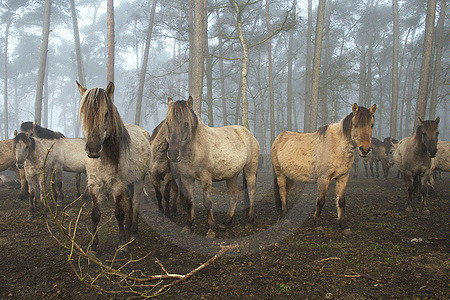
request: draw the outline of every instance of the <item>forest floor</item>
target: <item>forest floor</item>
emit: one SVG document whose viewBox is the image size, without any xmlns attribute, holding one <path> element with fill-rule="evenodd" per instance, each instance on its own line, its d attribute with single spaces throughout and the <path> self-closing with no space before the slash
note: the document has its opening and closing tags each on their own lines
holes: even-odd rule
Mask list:
<svg viewBox="0 0 450 300">
<path fill-rule="evenodd" d="M 289 196 L 289 219 L 278 222 L 274 207 L 272 171 L 261 171 L 258 176 L 254 224 L 246 221 L 242 200 L 238 204 L 233 224 L 228 228 L 222 229 L 217 225 L 215 240 L 203 238 L 207 231 L 206 214 L 202 204 L 201 190 L 196 186 L 196 217 L 192 234 L 179 234 L 185 216 L 176 216 L 171 223 L 152 211 L 155 207 L 154 190 L 146 183 L 151 202 L 143 205 L 139 227 L 139 240 L 130 246 L 130 252 L 134 259 L 150 254 L 146 259 L 128 266 L 154 274 L 161 274 L 161 268 L 154 262 L 157 258 L 170 273 L 185 274 L 197 267 L 217 252 L 220 244 L 240 244 L 239 248 L 226 254 L 193 276 L 166 291 L 160 298 L 209 299 L 353 299 L 391 298 L 450 299 L 449 275 L 450 267 L 450 215 L 449 211 L 450 189 L 450 174 L 443 174 L 444 179 L 435 181 L 435 194 L 428 197 L 429 215 L 405 211 L 406 190 L 403 180 L 395 178 L 392 171 L 389 178 L 365 178 L 361 172 L 358 178 L 351 177 L 346 192 L 346 217 L 353 234 L 347 236 L 337 227 L 333 182 L 330 187 L 321 219 L 323 230 L 319 232 L 313 225 L 311 216 L 315 206 L 316 184 L 295 185 Z M 68 263 L 69 250 L 62 248 L 49 233 L 44 216 L 28 221 L 28 202 L 17 198 L 18 190 L 0 189 L 0 299 L 93 299 L 100 298 L 95 292 L 77 279 Z M 115 253 L 114 248 L 118 241 L 117 227 L 112 203 L 104 203 L 99 237 L 98 256 L 104 262 L 110 261 Z M 213 192 L 215 218 L 218 224 L 224 221 L 228 205 L 225 183 L 214 183 Z M 80 245 L 85 246 L 89 240 L 85 232 L 90 216 L 91 204 L 88 200 L 80 218 Z M 73 174 L 64 174 L 65 204 L 75 197 Z M 106 295 L 118 299 L 126 296 Z"/>
</svg>

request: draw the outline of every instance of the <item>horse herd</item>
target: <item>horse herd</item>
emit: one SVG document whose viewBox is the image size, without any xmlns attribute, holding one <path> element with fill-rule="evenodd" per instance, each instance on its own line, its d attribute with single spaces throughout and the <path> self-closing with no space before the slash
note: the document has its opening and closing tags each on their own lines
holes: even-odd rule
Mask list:
<svg viewBox="0 0 450 300">
<path fill-rule="evenodd" d="M 77 82 L 81 97 L 80 117 L 84 138 L 67 138 L 60 133 L 52 131 L 30 122 L 22 123 L 21 132 L 16 134 L 14 139 L 0 142 L 1 153 L 0 170 L 16 166 L 22 185 L 21 198 L 28 192 L 30 216 L 35 218 L 37 199 L 42 197 L 44 186 L 43 174 L 54 174 L 54 193 L 58 202 L 63 201 L 62 184 L 62 171 L 77 173 L 77 190 L 80 195 L 79 173 L 86 173 L 88 193 L 92 199 L 91 226 L 93 238 L 90 250 L 95 253 L 98 243 L 97 229 L 101 216 L 101 203 L 111 196 L 115 201 L 115 216 L 118 222 L 120 248 L 137 237 L 139 207 L 145 193 L 144 181 L 147 174 L 154 188 L 160 210 L 169 216 L 176 208 L 178 203 L 182 203 L 187 211 L 187 220 L 182 232 L 190 232 L 194 219 L 194 183 L 198 180 L 203 190 L 203 204 L 208 214 L 208 230 L 206 236 L 210 238 L 215 236 L 214 230 L 215 224 L 211 197 L 212 181 L 225 181 L 230 195 L 230 200 L 226 223 L 231 223 L 235 211 L 239 193 L 238 176 L 242 170 L 246 212 L 250 222 L 254 220 L 254 204 L 260 147 L 252 133 L 243 126 L 235 125 L 215 128 L 205 125 L 193 110 L 193 99 L 174 101 L 169 97 L 166 117 L 150 134 L 140 126 L 124 124 L 116 107 L 111 99 L 114 92 L 114 85 L 111 81 L 105 89 L 97 88 L 87 89 Z M 382 142 L 372 137 L 372 130 L 375 120 L 376 104 L 367 109 L 354 103 L 352 107 L 352 112 L 336 123 L 321 127 L 315 133 L 283 132 L 274 141 L 271 150 L 274 178 L 275 205 L 280 218 L 284 217 L 287 211 L 287 196 L 294 182 L 317 182 L 318 192 L 314 221 L 318 227 L 321 213 L 330 181 L 336 180 L 336 203 L 338 224 L 345 234 L 351 233 L 344 216 L 345 206 L 345 192 L 351 168 L 357 154 L 364 159 L 367 173 L 367 164 L 375 163 L 378 177 L 378 162 L 381 161 L 385 178 L 393 163 L 401 171 L 408 188 L 408 211 L 412 206 L 412 199 L 417 192 L 424 213 L 428 213 L 425 203 L 426 186 L 432 182 L 432 168 L 450 172 L 450 142 L 438 142 L 438 131 L 439 117 L 434 120 L 421 121 L 414 134 L 398 142 L 389 138 Z"/>
</svg>

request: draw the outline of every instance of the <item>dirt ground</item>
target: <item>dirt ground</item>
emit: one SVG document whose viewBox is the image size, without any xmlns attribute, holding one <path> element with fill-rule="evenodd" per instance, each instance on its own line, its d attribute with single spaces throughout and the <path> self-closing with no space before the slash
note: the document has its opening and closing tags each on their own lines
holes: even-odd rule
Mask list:
<svg viewBox="0 0 450 300">
<path fill-rule="evenodd" d="M 196 188 L 196 218 L 192 234 L 178 236 L 184 215 L 174 217 L 172 222 L 163 219 L 154 211 L 154 190 L 147 185 L 151 203 L 143 206 L 139 230 L 139 240 L 129 248 L 134 259 L 150 253 L 148 258 L 132 266 L 137 269 L 160 275 L 161 269 L 154 261 L 158 258 L 169 272 L 184 274 L 195 268 L 214 254 L 220 244 L 240 243 L 241 247 L 218 260 L 189 279 L 169 289 L 161 298 L 208 299 L 368 299 L 376 298 L 423 299 L 450 299 L 449 273 L 450 267 L 449 218 L 450 174 L 443 174 L 444 179 L 435 181 L 435 194 L 428 197 L 429 215 L 405 211 L 406 189 L 402 180 L 395 178 L 392 171 L 389 178 L 365 178 L 360 170 L 359 178 L 350 178 L 346 194 L 347 203 L 346 216 L 353 234 L 345 237 L 336 225 L 336 210 L 333 198 L 334 187 L 331 183 L 322 217 L 323 232 L 313 226 L 311 218 L 315 203 L 316 185 L 295 185 L 289 196 L 290 220 L 277 222 L 273 199 L 273 181 L 271 171 L 261 171 L 258 177 L 254 224 L 247 224 L 241 199 L 231 228 L 216 228 L 216 239 L 208 240 L 203 238 L 207 231 L 206 216 L 202 203 L 201 190 Z M 95 299 L 100 297 L 76 278 L 67 261 L 69 250 L 63 249 L 48 232 L 45 217 L 27 220 L 28 202 L 17 199 L 18 190 L 0 189 L 0 299 Z M 118 238 L 112 203 L 104 203 L 98 250 L 99 259 L 106 262 L 112 258 Z M 216 223 L 224 221 L 228 203 L 225 183 L 214 183 L 213 193 Z M 65 204 L 75 197 L 73 174 L 64 174 Z M 79 232 L 85 231 L 89 220 L 91 204 L 88 200 L 80 221 Z M 85 247 L 89 239 L 80 232 L 80 243 Z M 169 233 L 175 227 L 176 234 Z"/>
</svg>

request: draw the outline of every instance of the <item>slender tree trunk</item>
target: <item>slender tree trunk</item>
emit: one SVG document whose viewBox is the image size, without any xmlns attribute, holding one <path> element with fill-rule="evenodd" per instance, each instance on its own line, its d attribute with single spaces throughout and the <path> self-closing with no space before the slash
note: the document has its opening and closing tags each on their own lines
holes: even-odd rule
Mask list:
<svg viewBox="0 0 450 300">
<path fill-rule="evenodd" d="M 192 82 L 193 70 L 192 72 L 193 64 L 193 60 L 194 52 L 193 48 L 194 32 L 194 8 L 193 10 L 194 5 L 193 0 L 188 0 L 188 12 L 187 10 L 188 18 L 188 23 L 189 51 L 189 58 L 188 83 L 188 92 L 190 96 L 191 94 L 193 80 Z M 193 100 L 196 101 L 196 99 Z"/>
<path fill-rule="evenodd" d="M 414 128 L 411 128 L 411 126 L 414 122 L 411 123 L 412 109 L 412 105 L 413 95 L 415 87 L 416 77 L 416 69 L 417 57 L 415 57 L 412 69 L 410 73 L 411 80 L 408 86 L 407 98 L 406 105 L 406 113 L 405 115 L 409 117 L 405 119 L 405 135 L 412 134 Z"/>
<path fill-rule="evenodd" d="M 269 92 L 270 114 L 270 142 L 272 143 L 275 138 L 275 114 L 274 91 L 273 82 L 272 59 L 272 50 L 271 43 L 272 39 L 270 37 L 267 41 L 268 61 L 268 66 L 269 88 Z M 269 38 L 271 35 L 270 17 L 269 8 L 269 2 L 270 1 L 266 0 L 266 14 L 267 34 Z"/>
<path fill-rule="evenodd" d="M 430 104 L 429 117 L 430 119 L 434 119 L 436 114 L 436 108 L 438 100 L 438 92 L 440 83 L 441 67 L 441 62 L 443 50 L 444 38 L 444 26 L 446 11 L 446 0 L 441 0 L 441 9 L 438 21 L 437 28 L 437 34 L 436 49 L 434 66 L 433 79 L 433 83 L 432 87 Z"/>
<path fill-rule="evenodd" d="M 157 0 L 153 0 L 150 15 L 149 21 L 147 29 L 146 40 L 145 48 L 143 56 L 143 60 L 140 72 L 138 90 L 136 107 L 135 120 L 135 125 L 140 125 L 141 117 L 142 103 L 146 71 L 147 71 L 148 59 L 153 28 L 155 11 L 156 10 Z"/>
<path fill-rule="evenodd" d="M 205 67 L 205 72 L 207 92 L 206 93 L 206 101 L 208 105 L 208 109 L 207 113 L 208 119 L 208 126 L 214 127 L 213 106 L 213 73 L 212 56 L 209 52 L 208 29 L 208 22 L 207 13 L 205 13 L 204 24 L 204 45 Z M 204 1 L 205 12 L 207 12 L 207 1 L 205 0 Z"/>
<path fill-rule="evenodd" d="M 47 54 L 49 36 L 50 28 L 50 20 L 52 0 L 46 0 L 45 4 L 44 17 L 44 22 L 42 40 L 40 56 L 40 61 L 38 77 L 36 92 L 35 105 L 35 118 L 34 122 L 39 125 L 41 124 L 42 103 L 44 82 Z"/>
<path fill-rule="evenodd" d="M 48 117 L 49 97 L 49 93 L 48 76 L 49 72 L 47 71 L 49 70 L 48 65 L 48 59 L 47 61 L 46 66 L 45 70 L 46 69 L 44 81 L 43 102 L 43 113 L 42 122 L 43 126 L 47 128 L 48 126 Z"/>
<path fill-rule="evenodd" d="M 358 103 L 363 106 L 365 96 L 366 80 L 366 46 L 364 40 L 360 48 L 361 55 L 360 53 L 359 75 L 359 99 Z"/>
<path fill-rule="evenodd" d="M 414 127 L 419 124 L 418 119 L 419 117 L 424 119 L 426 110 L 428 94 L 428 89 L 430 73 L 432 52 L 433 38 L 434 25 L 436 6 L 436 0 L 427 0 L 427 11 L 423 48 L 421 67 L 420 75 L 417 101 Z"/>
<path fill-rule="evenodd" d="M 193 54 L 192 61 L 192 73 L 191 80 L 192 80 L 190 93 L 194 100 L 194 105 L 193 110 L 201 117 L 202 92 L 203 84 L 203 69 L 204 59 L 203 55 L 204 25 L 203 25 L 205 14 L 204 0 L 194 0 L 194 23 L 193 34 L 192 47 Z"/>
<path fill-rule="evenodd" d="M 332 5 L 333 5 L 331 0 L 326 6 L 325 11 L 325 22 L 324 26 L 325 30 L 325 43 L 323 68 L 322 72 L 321 97 L 320 104 L 321 102 L 321 125 L 324 125 L 328 123 L 328 103 L 329 83 L 330 79 L 329 72 L 329 64 L 331 57 L 329 33 L 330 29 L 331 9 Z"/>
<path fill-rule="evenodd" d="M 110 82 L 114 82 L 114 74 L 115 54 L 115 31 L 114 26 L 115 28 L 114 11 L 114 0 L 107 0 L 107 43 L 108 53 L 107 76 L 107 84 Z M 115 96 L 111 95 L 112 99 L 113 100 Z"/>
<path fill-rule="evenodd" d="M 293 43 L 294 35 L 293 37 L 294 29 L 290 30 L 288 45 L 287 54 L 287 66 L 288 70 L 287 75 L 287 130 L 292 130 L 292 118 L 293 112 L 292 113 L 293 92 L 292 81 L 293 65 L 292 60 L 293 62 Z M 296 2 L 295 0 L 293 5 L 294 9 L 294 13 L 295 15 Z"/>
<path fill-rule="evenodd" d="M 311 94 L 311 114 L 310 131 L 315 131 L 317 127 L 319 89 L 320 71 L 320 64 L 322 48 L 322 42 L 324 19 L 324 14 L 325 10 L 326 0 L 319 0 L 317 18 L 315 34 L 315 43 L 313 65 L 312 81 Z"/>
<path fill-rule="evenodd" d="M 224 126 L 228 125 L 227 118 L 227 107 L 225 89 L 225 79 L 224 70 L 223 53 L 223 49 L 222 47 L 223 43 L 221 33 L 220 33 L 218 38 L 219 42 L 218 46 L 219 48 L 219 55 L 220 57 L 219 62 L 220 84 L 222 103 L 222 114 L 223 126 Z M 217 13 L 217 21 L 219 25 L 220 23 L 220 15 L 218 11 Z"/>
<path fill-rule="evenodd" d="M 5 29 L 5 38 L 4 65 L 4 119 L 4 138 L 8 138 L 9 136 L 9 127 L 8 104 L 8 52 L 9 32 L 12 21 L 12 18 L 10 8 L 7 4 L 8 9 L 6 18 L 7 17 Z"/>
<path fill-rule="evenodd" d="M 312 35 L 312 0 L 308 0 L 308 18 L 307 23 L 306 46 L 306 61 L 305 84 L 305 96 L 304 119 L 304 132 L 310 132 L 310 127 L 311 97 L 311 62 L 312 52 L 311 54 L 312 43 L 311 39 Z"/>
<path fill-rule="evenodd" d="M 390 138 L 397 138 L 397 126 L 398 104 L 398 96 L 399 80 L 398 67 L 399 45 L 399 28 L 398 5 L 398 0 L 393 0 L 393 32 L 394 30 L 393 39 L 393 58 L 392 65 L 393 63 L 392 72 L 392 102 L 390 118 Z"/>
</svg>

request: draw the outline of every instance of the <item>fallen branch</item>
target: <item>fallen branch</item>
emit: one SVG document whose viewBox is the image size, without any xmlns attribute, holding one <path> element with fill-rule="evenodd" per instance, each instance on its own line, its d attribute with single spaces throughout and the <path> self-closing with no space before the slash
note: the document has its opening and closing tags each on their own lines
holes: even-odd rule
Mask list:
<svg viewBox="0 0 450 300">
<path fill-rule="evenodd" d="M 334 260 L 341 260 L 341 258 L 337 257 L 328 257 L 330 258 L 325 258 L 318 261 L 319 263 L 322 262 Z"/>
</svg>

